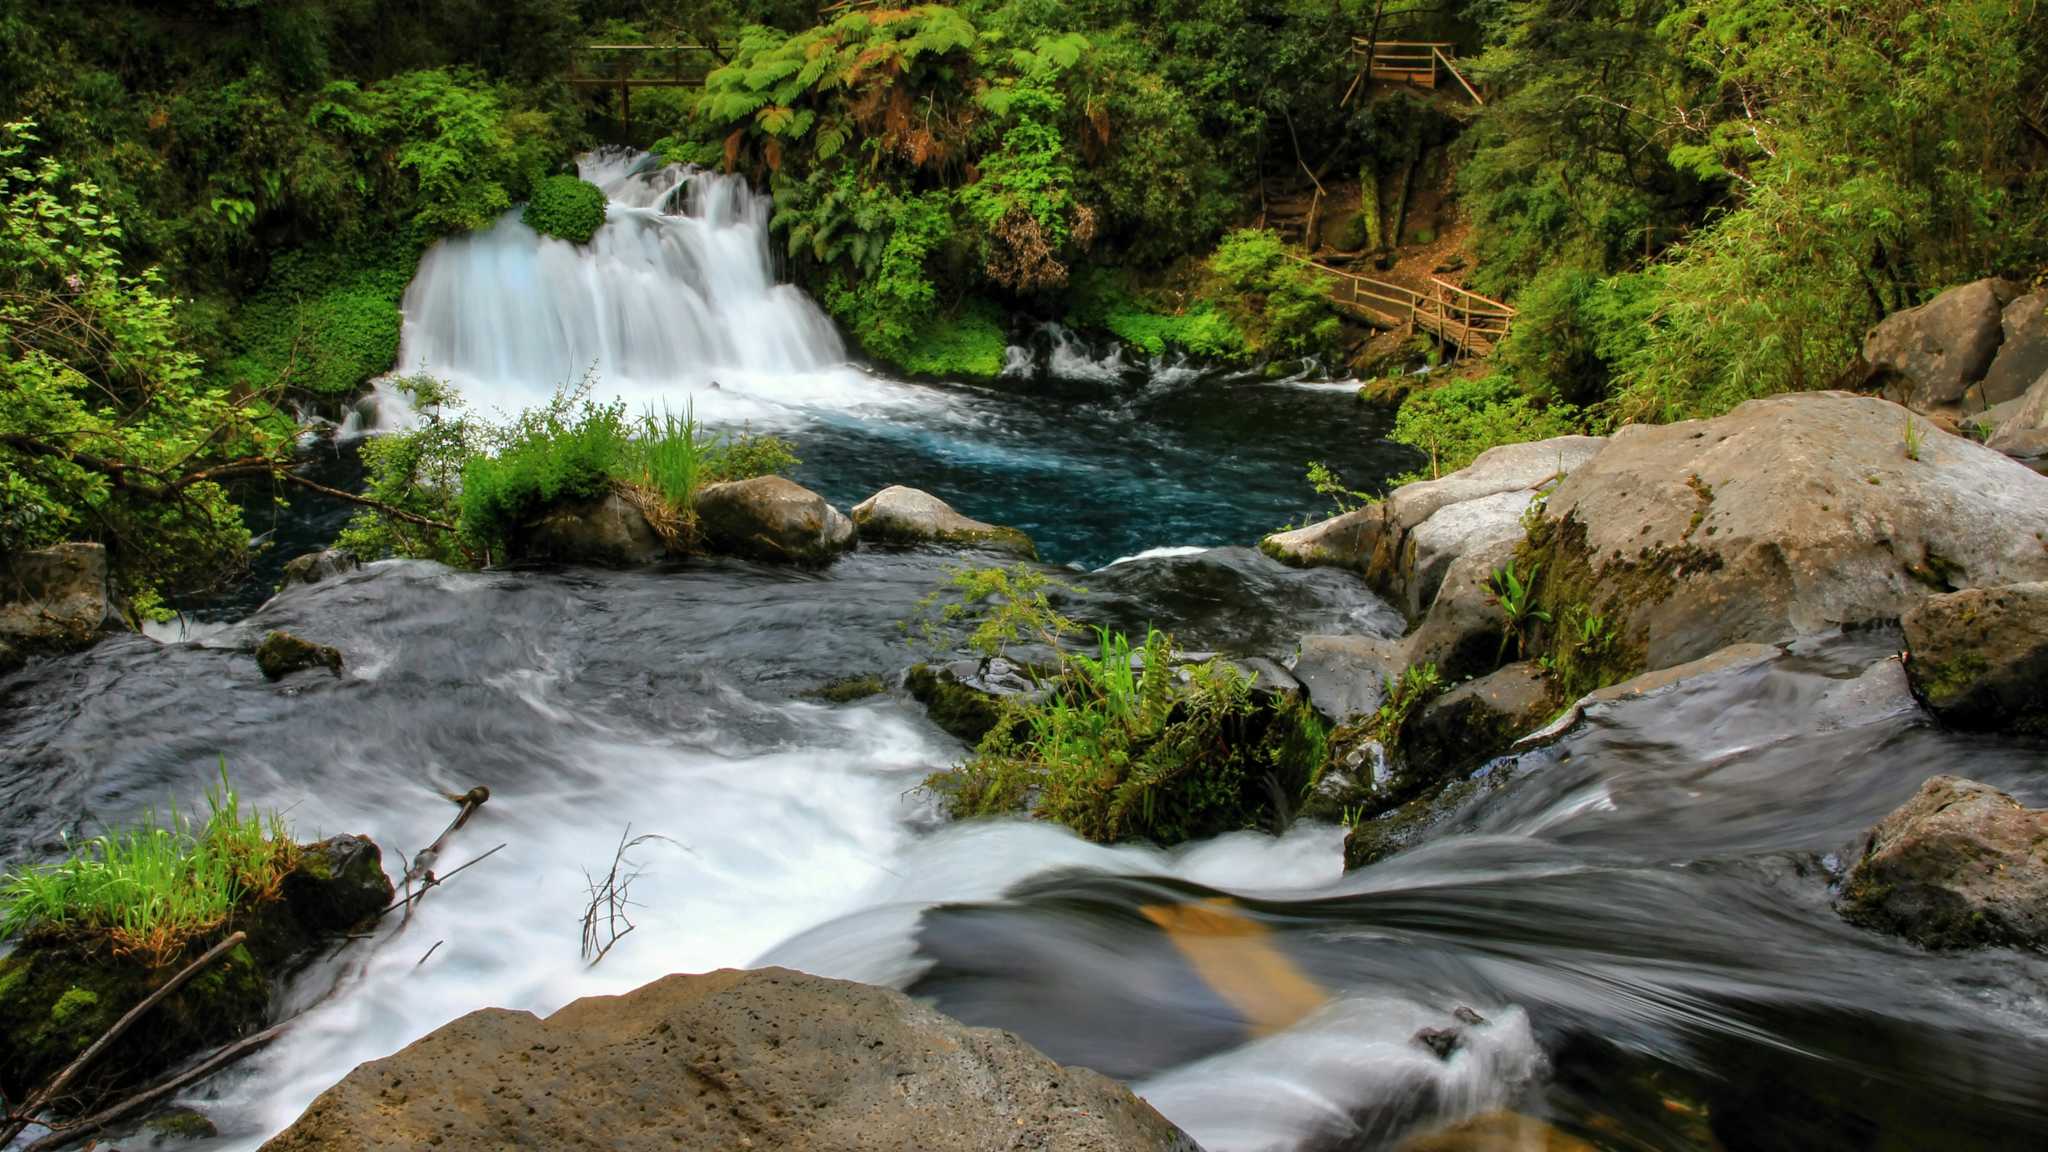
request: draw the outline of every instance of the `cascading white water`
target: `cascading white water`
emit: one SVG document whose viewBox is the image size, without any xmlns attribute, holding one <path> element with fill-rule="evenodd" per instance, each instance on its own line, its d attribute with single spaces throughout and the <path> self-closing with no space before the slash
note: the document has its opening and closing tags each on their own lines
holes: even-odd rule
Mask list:
<svg viewBox="0 0 2048 1152">
<path fill-rule="evenodd" d="M 578 163 L 582 175 L 610 198 L 606 222 L 584 246 L 535 233 L 513 209 L 489 229 L 441 241 L 425 255 L 403 299 L 404 328 L 396 372 L 430 374 L 453 383 L 472 403 L 509 411 L 539 403 L 592 373 L 594 395 L 626 397 L 636 408 L 693 403 L 710 418 L 769 420 L 809 406 L 842 409 L 907 398 L 904 389 L 875 380 L 849 367 L 846 349 L 828 316 L 796 286 L 777 282 L 771 257 L 768 199 L 753 192 L 743 178 L 680 165 L 661 166 L 649 154 L 611 150 L 587 155 Z"/>
</svg>

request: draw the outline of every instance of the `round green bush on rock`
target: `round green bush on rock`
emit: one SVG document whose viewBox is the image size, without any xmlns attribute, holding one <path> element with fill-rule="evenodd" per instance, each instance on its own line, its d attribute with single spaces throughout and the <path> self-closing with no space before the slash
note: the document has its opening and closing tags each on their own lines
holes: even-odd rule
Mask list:
<svg viewBox="0 0 2048 1152">
<path fill-rule="evenodd" d="M 587 244 L 606 217 L 606 197 L 599 188 L 574 176 L 557 175 L 545 178 L 538 183 L 522 214 L 522 221 L 537 231 L 578 244 Z"/>
</svg>

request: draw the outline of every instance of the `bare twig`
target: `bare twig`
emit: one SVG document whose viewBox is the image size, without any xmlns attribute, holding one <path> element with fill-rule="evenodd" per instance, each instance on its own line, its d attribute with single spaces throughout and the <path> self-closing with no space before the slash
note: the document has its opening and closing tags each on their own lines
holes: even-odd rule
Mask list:
<svg viewBox="0 0 2048 1152">
<path fill-rule="evenodd" d="M 650 841 L 676 842 L 667 837 L 651 833 L 632 838 L 629 824 L 622 833 L 609 869 L 602 880 L 595 879 L 585 870 L 591 901 L 582 918 L 582 955 L 594 967 L 626 935 L 636 928 L 627 909 L 641 906 L 629 899 L 630 885 L 642 874 L 637 865 L 625 858 L 625 852 Z"/>
<path fill-rule="evenodd" d="M 61 1095 L 71 1082 L 147 1012 L 210 964 L 245 941 L 246 933 L 238 930 L 232 933 L 182 969 L 156 990 L 117 1020 L 99 1038 L 68 1065 L 46 1086 L 31 1096 L 0 1134 L 0 1148 L 10 1143 L 32 1117 Z"/>
<path fill-rule="evenodd" d="M 436 877 L 429 875 L 418 893 L 412 893 L 393 903 L 377 913 L 377 918 L 420 899 L 431 888 L 445 883 L 464 870 L 489 858 L 508 845 L 501 843 L 488 851 L 450 871 L 446 876 Z"/>
<path fill-rule="evenodd" d="M 227 1045 L 194 1067 L 170 1077 L 115 1105 L 80 1121 L 55 1129 L 27 1146 L 24 1152 L 50 1152 L 92 1135 L 113 1123 L 160 1100 L 188 1084 L 210 1074 L 271 1042 L 293 1021 L 285 1021 Z"/>
<path fill-rule="evenodd" d="M 415 966 L 417 968 L 423 965 L 445 941 L 438 939 L 416 963 Z"/>
</svg>

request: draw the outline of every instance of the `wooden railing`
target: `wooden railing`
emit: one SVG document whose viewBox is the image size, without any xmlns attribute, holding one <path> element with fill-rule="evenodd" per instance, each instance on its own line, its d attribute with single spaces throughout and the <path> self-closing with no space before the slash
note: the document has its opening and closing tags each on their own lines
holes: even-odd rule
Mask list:
<svg viewBox="0 0 2048 1152">
<path fill-rule="evenodd" d="M 1437 336 L 1464 354 L 1483 356 L 1491 352 L 1507 332 L 1515 314 L 1514 307 L 1433 277 L 1428 292 L 1340 269 L 1301 257 L 1295 259 L 1334 278 L 1331 293 L 1333 302 L 1396 324 L 1408 324 Z"/>
<path fill-rule="evenodd" d="M 1353 53 L 1361 55 L 1370 54 L 1366 73 L 1373 80 L 1408 84 L 1434 91 L 1445 74 L 1451 77 L 1476 104 L 1484 105 L 1484 98 L 1456 66 L 1456 45 L 1448 42 L 1391 40 L 1372 41 L 1354 37 Z"/>
<path fill-rule="evenodd" d="M 631 93 L 635 87 L 698 87 L 719 63 L 718 55 L 709 47 L 696 44 L 647 45 L 643 44 L 590 44 L 572 49 L 564 82 L 575 87 L 615 89 L 618 95 L 621 129 L 630 129 Z"/>
</svg>

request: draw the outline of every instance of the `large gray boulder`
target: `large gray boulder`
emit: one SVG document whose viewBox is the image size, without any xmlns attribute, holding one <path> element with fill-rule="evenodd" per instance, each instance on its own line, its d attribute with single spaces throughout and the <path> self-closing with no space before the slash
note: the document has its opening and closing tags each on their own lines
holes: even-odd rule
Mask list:
<svg viewBox="0 0 2048 1152">
<path fill-rule="evenodd" d="M 1528 558 L 1542 565 L 1540 598 L 1555 618 L 1583 608 L 1614 622 L 1633 668 L 1660 669 L 1742 642 L 1771 643 L 1863 622 L 1894 620 L 1936 592 L 2048 580 L 2048 479 L 1981 445 L 1919 425 L 1918 459 L 1909 457 L 1904 438 L 1909 412 L 1883 400 L 1837 393 L 1780 395 L 1750 402 L 1717 419 L 1625 428 L 1553 492 Z"/>
<path fill-rule="evenodd" d="M 898 485 L 885 488 L 854 507 L 850 512 L 861 539 L 871 543 L 911 546 L 935 544 L 976 548 L 1007 553 L 1029 560 L 1037 559 L 1036 547 L 1026 534 L 1016 529 L 985 523 L 962 515 L 943 500 L 921 490 Z"/>
<path fill-rule="evenodd" d="M 894 991 L 775 969 L 668 976 L 621 996 L 582 998 L 545 1019 L 523 1012 L 487 1008 L 462 1017 L 389 1057 L 363 1064 L 318 1098 L 294 1125 L 263 1146 L 269 1152 L 366 1152 L 433 1147 L 440 1152 L 501 1152 L 505 1149 L 602 1148 L 630 1152 L 683 1149 L 923 1149 L 932 1152 L 1056 1149 L 1084 1152 L 1198 1152 L 1193 1142 L 1130 1091 L 1096 1072 L 1060 1066 L 1007 1032 L 966 1027 Z"/>
<path fill-rule="evenodd" d="M 1400 640 L 1361 636 L 1317 634 L 1303 637 L 1289 671 L 1305 692 L 1311 705 L 1331 723 L 1340 725 L 1376 711 L 1384 699 L 1386 681 L 1398 677 L 1405 666 L 1404 648 Z"/>
<path fill-rule="evenodd" d="M 2048 810 L 2029 809 L 1988 785 L 1951 776 L 1937 776 L 1872 830 L 1845 880 L 1838 908 L 1852 922 L 1903 936 L 1929 948 L 1962 948 L 1991 945 L 2048 948 Z"/>
<path fill-rule="evenodd" d="M 1983 379 L 2004 339 L 2002 310 L 2019 295 L 2017 284 L 1988 278 L 1945 291 L 1924 305 L 1891 314 L 1867 335 L 1862 354 L 1886 397 L 1919 412 L 1958 413 L 1970 386 Z"/>
<path fill-rule="evenodd" d="M 852 522 L 818 494 L 783 477 L 773 475 L 706 486 L 696 493 L 694 505 L 700 539 L 713 552 L 772 562 L 823 564 L 854 546 L 856 530 Z"/>
<path fill-rule="evenodd" d="M 2001 320 L 2003 336 L 1996 355 L 1981 381 L 1971 392 L 1972 407 L 1991 407 L 2021 396 L 2038 380 L 2048 379 L 2048 291 L 2039 291 L 2015 299 L 2004 309 Z"/>
<path fill-rule="evenodd" d="M 118 617 L 109 593 L 105 547 L 94 543 L 69 543 L 0 557 L 0 672 L 11 670 L 33 654 L 73 651 L 91 645 Z"/>
<path fill-rule="evenodd" d="M 1902 620 L 1909 656 L 1908 673 L 1916 693 L 1947 723 L 1964 728 L 1987 729 L 2017 728 L 2048 733 L 2048 584 L 2038 582 L 1932 596 L 1906 613 Z"/>
<path fill-rule="evenodd" d="M 665 541 L 643 511 L 643 503 L 616 490 L 595 500 L 561 502 L 548 507 L 525 526 L 517 544 L 520 558 L 611 566 L 629 567 L 652 563 L 666 552 Z"/>
<path fill-rule="evenodd" d="M 2048 370 L 2044 370 L 2038 379 L 2017 402 L 2007 401 L 2013 405 L 2012 411 L 1999 422 L 1986 443 L 1989 448 L 2023 460 L 2048 457 Z"/>
</svg>

